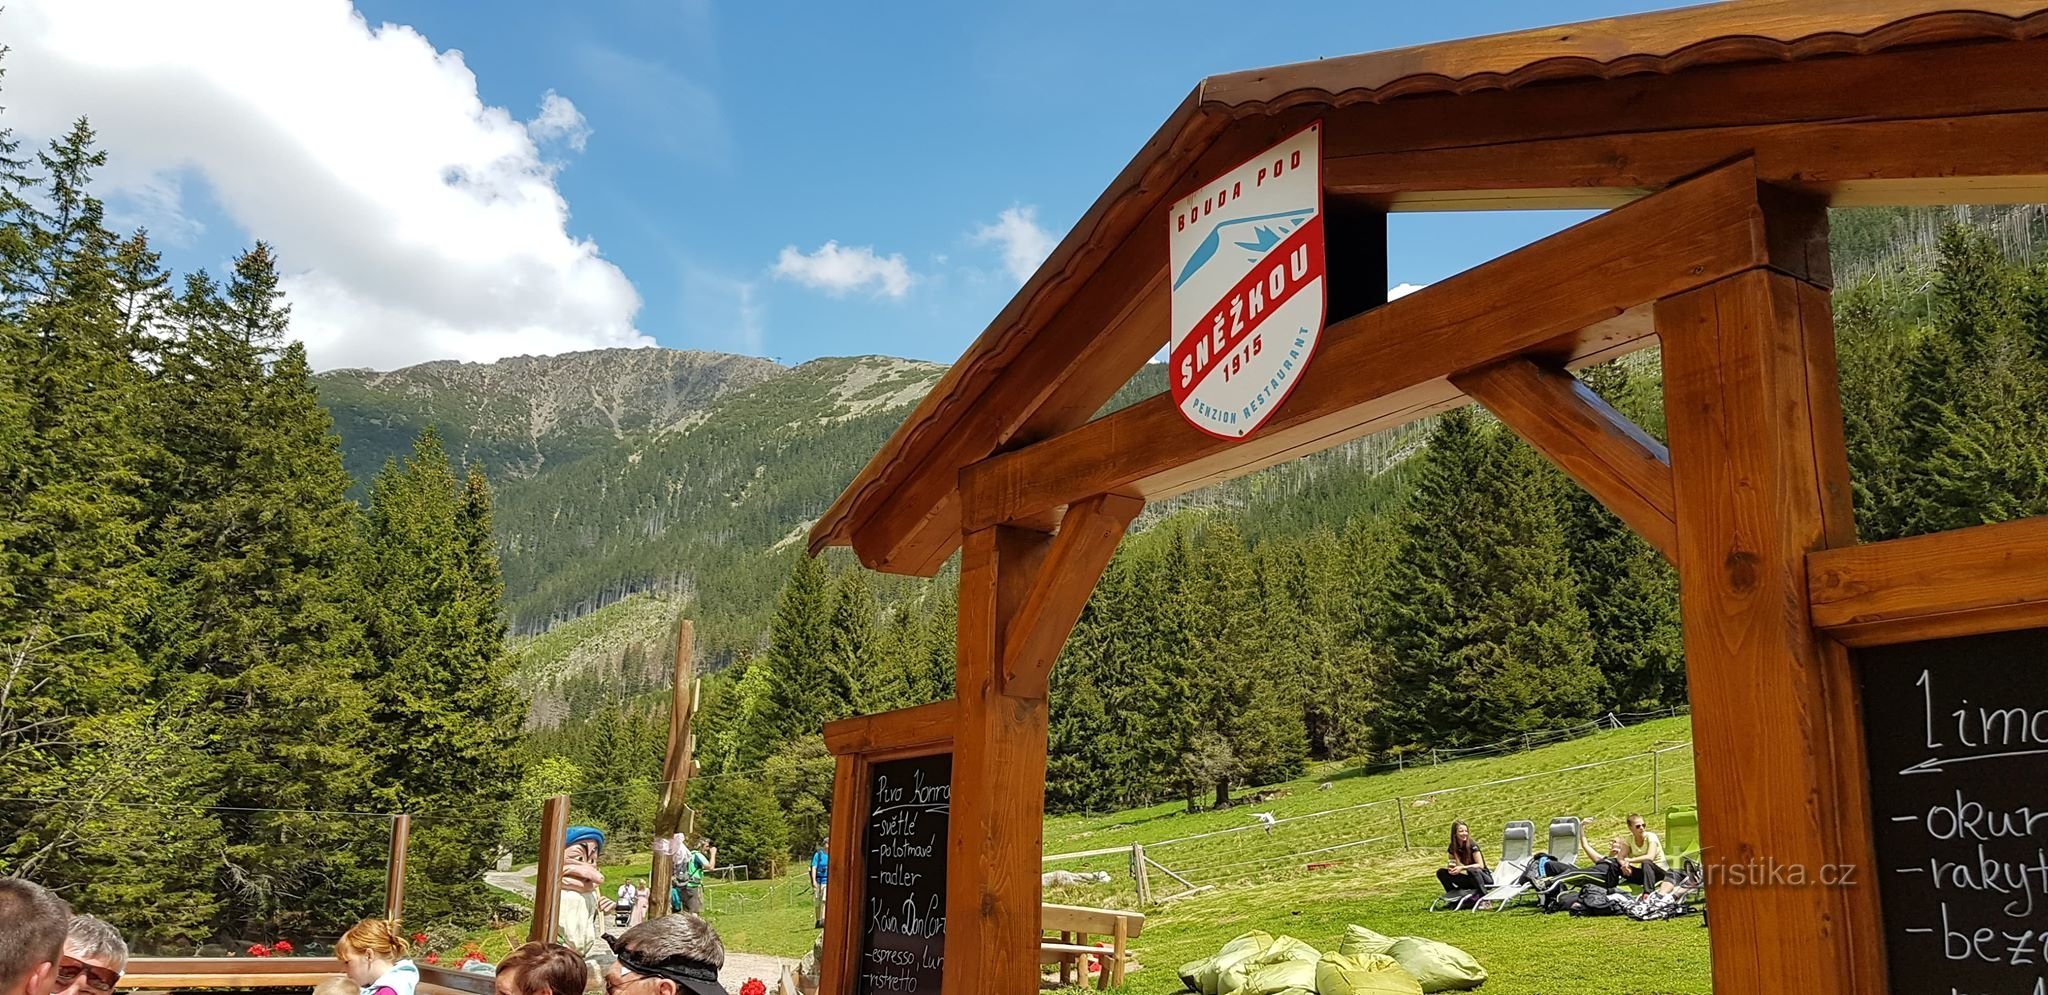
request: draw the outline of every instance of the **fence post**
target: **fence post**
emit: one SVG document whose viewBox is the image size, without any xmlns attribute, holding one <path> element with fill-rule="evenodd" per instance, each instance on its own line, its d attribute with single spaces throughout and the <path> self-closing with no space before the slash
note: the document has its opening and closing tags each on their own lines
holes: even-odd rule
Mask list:
<svg viewBox="0 0 2048 995">
<path fill-rule="evenodd" d="M 1393 800 L 1397 807 L 1397 815 L 1399 819 L 1404 851 L 1410 849 L 1410 844 L 1405 814 L 1406 806 L 1401 797 L 1397 796 Z"/>
<path fill-rule="evenodd" d="M 1149 876 L 1142 844 L 1133 842 L 1132 847 L 1132 861 L 1133 873 L 1136 883 L 1140 908 L 1149 906 L 1151 899 L 1149 884 Z"/>
<path fill-rule="evenodd" d="M 534 914 L 528 937 L 529 942 L 553 942 L 559 915 L 559 897 L 564 860 L 563 856 L 570 806 L 569 795 L 559 794 L 545 799 L 542 811 L 542 829 L 533 908 Z"/>
<path fill-rule="evenodd" d="M 1652 802 L 1651 811 L 1654 813 L 1660 810 L 1659 801 L 1660 797 L 1659 784 L 1660 751 L 1653 747 L 1651 752 L 1652 768 Z"/>
<path fill-rule="evenodd" d="M 410 814 L 398 814 L 393 816 L 387 865 L 387 887 L 385 911 L 385 918 L 394 921 L 401 919 L 409 838 Z"/>
</svg>

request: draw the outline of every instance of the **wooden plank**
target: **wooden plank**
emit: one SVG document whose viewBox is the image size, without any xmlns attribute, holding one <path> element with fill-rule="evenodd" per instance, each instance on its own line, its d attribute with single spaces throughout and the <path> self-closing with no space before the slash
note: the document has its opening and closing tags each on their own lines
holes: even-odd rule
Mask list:
<svg viewBox="0 0 2048 995">
<path fill-rule="evenodd" d="M 2000 38 L 2040 31 L 2037 25 L 2018 23 L 2043 9 L 2036 0 L 1973 0 L 1963 9 L 1949 0 L 1739 0 L 1476 37 L 1215 76 L 1204 82 L 1204 100 L 1227 105 L 1285 106 L 1297 100 L 1330 100 L 1333 94 L 1379 99 L 1421 92 L 1470 91 L 1585 76 L 1612 77 L 1648 72 L 1671 72 L 1714 63 L 1774 61 L 1827 54 L 1861 54 L 1909 44 L 1925 44 L 1971 37 Z"/>
<path fill-rule="evenodd" d="M 1642 134 L 1612 134 L 1486 146 L 1332 158 L 1325 161 L 1325 183 L 1329 193 L 1367 198 L 1396 210 L 1469 210 L 1479 198 L 1519 197 L 1501 205 L 1529 209 L 1601 207 L 1614 196 L 1605 187 L 1627 192 L 1658 189 L 1733 157 L 1754 153 L 1760 178 L 1851 201 L 1884 202 L 1889 186 L 1911 190 L 1913 198 L 1936 196 L 1948 203 L 1971 203 L 1991 190 L 2035 189 L 2029 200 L 2048 199 L 2048 151 L 2037 138 L 2048 131 L 2048 110 L 1963 117 L 1665 131 Z M 1980 181 L 1995 178 L 2005 181 L 1985 188 Z"/>
<path fill-rule="evenodd" d="M 968 466 L 960 476 L 971 528 L 1011 520 L 1099 493 L 1128 493 L 1152 500 L 1188 479 L 1180 469 L 1214 457 L 1220 474 L 1261 465 L 1262 457 L 1353 437 L 1362 425 L 1401 411 L 1428 413 L 1444 399 L 1438 390 L 1403 391 L 1539 347 L 1649 302 L 1772 261 L 1752 166 L 1731 164 L 1328 328 L 1300 384 L 1271 421 L 1253 438 L 1233 441 L 1211 437 L 1186 423 L 1167 394 L 1161 394 L 1054 438 Z M 1386 401 L 1403 402 L 1390 413 Z"/>
<path fill-rule="evenodd" d="M 1041 912 L 1045 932 L 1058 930 L 1109 935 L 1118 919 L 1125 921 L 1129 936 L 1134 937 L 1141 935 L 1145 918 L 1143 913 L 1129 911 L 1044 903 Z"/>
<path fill-rule="evenodd" d="M 1646 73 L 1617 78 L 1556 81 L 1543 86 L 1389 101 L 1345 103 L 1326 111 L 1325 156 L 1334 158 L 1394 152 L 1476 147 L 1545 140 L 1677 130 L 1937 118 L 2047 109 L 2041 84 L 2048 39 L 2025 41 L 2002 40 L 1963 47 L 1905 48 L 1849 59 L 1813 59 L 1699 67 L 1668 75 Z"/>
<path fill-rule="evenodd" d="M 420 975 L 420 988 L 429 991 L 452 993 L 459 995 L 495 995 L 495 978 L 491 975 L 478 974 L 434 965 L 416 965 Z"/>
<path fill-rule="evenodd" d="M 402 918 L 407 857 L 409 842 L 410 814 L 399 814 L 392 817 L 387 864 L 385 918 L 396 921 Z"/>
<path fill-rule="evenodd" d="M 970 533 L 964 538 L 960 580 L 957 695 L 960 706 L 954 741 L 950 825 L 944 990 L 992 995 L 1030 995 L 1038 990 L 1044 778 L 1047 742 L 1047 703 L 1044 697 L 1019 697 L 1003 693 L 1000 666 L 1002 640 L 1047 552 L 1050 538 L 1035 532 L 999 527 Z"/>
<path fill-rule="evenodd" d="M 860 755 L 840 751 L 836 763 L 829 836 L 825 944 L 820 964 L 820 995 L 852 995 L 858 972 L 858 939 L 863 933 L 860 914 L 863 887 L 862 828 L 868 814 L 864 789 L 866 766 Z"/>
<path fill-rule="evenodd" d="M 694 665 L 694 622 L 687 618 L 678 620 L 672 661 L 671 704 L 667 744 L 665 748 L 659 804 L 653 829 L 654 839 L 670 838 L 680 831 L 683 825 L 688 778 L 694 773 L 694 749 L 693 720 L 699 694 Z M 649 880 L 650 895 L 648 919 L 669 915 L 668 889 L 673 877 L 675 854 L 658 850 L 652 856 Z"/>
<path fill-rule="evenodd" d="M 559 901 L 561 878 L 564 867 L 564 851 L 570 806 L 570 796 L 560 793 L 543 801 L 533 916 L 528 935 L 528 942 L 554 942 L 560 912 Z"/>
<path fill-rule="evenodd" d="M 1516 358 L 1451 378 L 1453 384 L 1486 407 L 1664 555 L 1674 559 L 1677 537 L 1670 465 L 1665 447 L 1615 410 L 1567 371 Z"/>
<path fill-rule="evenodd" d="M 851 717 L 825 724 L 823 735 L 828 750 L 835 755 L 862 754 L 922 746 L 944 742 L 951 738 L 957 711 L 956 699 L 944 700 L 876 714 Z"/>
<path fill-rule="evenodd" d="M 1068 509 L 1003 643 L 1001 686 L 1006 694 L 1029 698 L 1043 697 L 1047 693 L 1048 675 L 1073 627 L 1128 526 L 1144 507 L 1143 499 L 1103 493 L 1076 503 Z"/>
<path fill-rule="evenodd" d="M 1814 625 L 1846 645 L 1863 646 L 1931 639 L 2048 625 L 2048 517 L 2039 517 L 1948 532 L 1817 551 L 1806 558 Z"/>
<path fill-rule="evenodd" d="M 1715 879 L 1712 948 L 1716 987 L 1742 992 L 1789 991 L 1845 995 L 1886 990 L 1873 874 L 1841 888 L 1811 885 L 1825 865 L 1874 867 L 1857 706 L 1842 686 L 1852 676 L 1845 649 L 1817 635 L 1807 621 L 1805 555 L 1854 536 L 1843 502 L 1849 472 L 1838 434 L 1817 425 L 1823 414 L 1838 411 L 1826 293 L 1785 275 L 1758 268 L 1657 305 L 1678 526 L 1678 568 L 1695 739 L 1702 837 L 1708 862 L 1740 870 L 1768 863 L 1779 874 L 1728 874 Z"/>
</svg>

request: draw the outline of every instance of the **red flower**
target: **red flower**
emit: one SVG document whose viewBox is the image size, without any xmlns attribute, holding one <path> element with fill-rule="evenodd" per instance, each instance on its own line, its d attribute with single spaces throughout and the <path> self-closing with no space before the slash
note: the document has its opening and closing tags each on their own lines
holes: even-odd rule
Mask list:
<svg viewBox="0 0 2048 995">
<path fill-rule="evenodd" d="M 424 932 L 417 932 L 411 936 L 412 943 L 416 945 L 423 946 L 427 943 L 428 937 Z"/>
<path fill-rule="evenodd" d="M 279 955 L 289 955 L 293 953 L 295 948 L 288 940 L 280 939 L 273 945 L 272 950 Z"/>
<path fill-rule="evenodd" d="M 431 965 L 440 963 L 440 957 L 438 952 L 428 952 L 424 958 L 425 962 Z"/>
<path fill-rule="evenodd" d="M 271 956 L 271 950 L 260 943 L 249 946 L 247 953 L 253 957 L 266 957 Z"/>
<path fill-rule="evenodd" d="M 756 978 L 748 978 L 740 990 L 740 995 L 765 995 L 766 989 L 764 982 Z"/>
</svg>

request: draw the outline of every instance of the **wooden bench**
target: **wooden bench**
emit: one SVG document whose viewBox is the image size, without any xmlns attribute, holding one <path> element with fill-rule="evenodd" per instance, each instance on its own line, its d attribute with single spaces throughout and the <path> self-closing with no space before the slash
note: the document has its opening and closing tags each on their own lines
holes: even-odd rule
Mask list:
<svg viewBox="0 0 2048 995">
<path fill-rule="evenodd" d="M 1073 906 L 1046 904 L 1042 906 L 1042 929 L 1041 964 L 1059 963 L 1061 984 L 1086 985 L 1085 956 L 1101 956 L 1105 962 L 1097 985 L 1101 990 L 1123 983 L 1129 954 L 1127 943 L 1141 933 L 1145 917 L 1141 913 Z"/>
</svg>

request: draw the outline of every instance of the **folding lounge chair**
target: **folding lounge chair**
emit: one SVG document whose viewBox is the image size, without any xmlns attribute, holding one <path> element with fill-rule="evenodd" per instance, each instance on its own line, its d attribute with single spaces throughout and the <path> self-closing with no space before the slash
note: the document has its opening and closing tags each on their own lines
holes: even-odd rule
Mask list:
<svg viewBox="0 0 2048 995">
<path fill-rule="evenodd" d="M 1496 911 L 1502 910 L 1515 898 L 1533 886 L 1522 879 L 1529 862 L 1534 855 L 1534 824 L 1526 819 L 1508 823 L 1504 831 L 1500 860 L 1493 872 L 1494 887 L 1480 898 L 1480 908 L 1489 906 Z"/>
<path fill-rule="evenodd" d="M 1682 880 L 1689 870 L 1700 868 L 1703 877 L 1697 810 L 1693 808 L 1673 808 L 1666 812 L 1666 830 L 1663 840 L 1668 870 Z M 1687 902 L 1704 902 L 1704 888 L 1696 888 L 1686 895 Z"/>
</svg>

